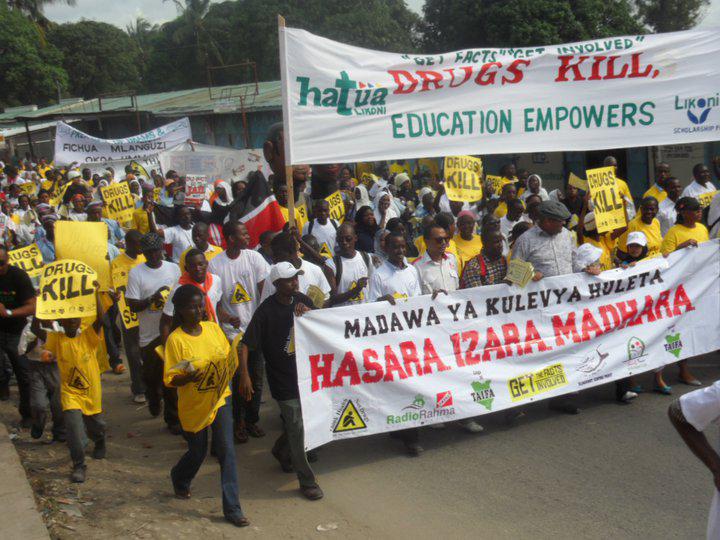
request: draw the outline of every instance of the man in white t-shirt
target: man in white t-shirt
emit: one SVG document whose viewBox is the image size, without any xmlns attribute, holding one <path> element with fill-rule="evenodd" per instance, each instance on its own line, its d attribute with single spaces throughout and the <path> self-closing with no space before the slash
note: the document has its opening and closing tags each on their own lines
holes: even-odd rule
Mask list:
<svg viewBox="0 0 720 540">
<path fill-rule="evenodd" d="M 154 350 L 160 343 L 160 319 L 171 288 L 180 279 L 180 271 L 178 265 L 163 260 L 163 242 L 158 234 L 151 232 L 143 236 L 141 244 L 143 254 L 146 258 L 146 262 L 138 265 L 130 270 L 126 292 L 126 301 L 130 309 L 138 314 L 139 330 L 139 341 L 143 366 L 143 375 L 146 385 L 146 395 L 149 410 L 152 416 L 159 416 L 164 401 L 164 419 L 173 434 L 181 434 L 182 430 L 178 419 L 176 390 L 166 387 L 163 383 L 163 361 Z"/>
<path fill-rule="evenodd" d="M 223 233 L 227 246 L 226 250 L 213 258 L 208 267 L 208 271 L 220 278 L 223 286 L 220 308 L 227 319 L 220 324 L 231 343 L 240 334 L 244 333 L 257 307 L 270 267 L 261 254 L 248 248 L 250 238 L 246 226 L 239 222 L 228 222 L 223 225 Z M 253 351 L 248 360 L 250 377 L 253 383 L 254 394 L 251 401 L 247 402 L 242 398 L 237 390 L 239 382 L 239 373 L 233 379 L 233 394 L 232 399 L 235 424 L 234 433 L 236 442 L 243 443 L 249 441 L 248 436 L 261 437 L 266 433 L 257 425 L 259 418 L 259 411 L 262 395 L 264 367 L 264 361 L 260 353 Z"/>
<path fill-rule="evenodd" d="M 713 424 L 717 426 L 720 422 L 720 381 L 716 381 L 711 386 L 693 391 L 680 397 L 671 404 L 668 412 L 671 422 L 695 456 L 699 458 L 712 474 L 715 487 L 707 524 L 707 540 L 717 540 L 720 536 L 720 457 L 717 452 L 709 442 L 703 432 Z"/>
<path fill-rule="evenodd" d="M 717 188 L 713 184 L 711 180 L 711 173 L 708 167 L 703 164 L 696 164 L 693 168 L 693 181 L 682 191 L 682 197 L 693 197 L 697 198 L 702 194 L 715 192 Z"/>
<path fill-rule="evenodd" d="M 419 275 L 415 266 L 405 264 L 406 240 L 402 234 L 392 233 L 385 238 L 385 251 L 388 258 L 373 274 L 370 280 L 369 295 L 369 301 L 387 301 L 394 306 L 397 299 L 405 299 L 422 295 Z M 407 453 L 411 456 L 418 456 L 424 451 L 419 442 L 419 428 L 411 428 L 393 432 L 390 436 L 399 438 L 403 443 Z"/>
<path fill-rule="evenodd" d="M 172 245 L 172 253 L 171 258 L 174 263 L 178 264 L 182 253 L 191 247 L 195 247 L 192 237 L 192 231 L 193 225 L 191 211 L 190 207 L 179 207 L 176 212 L 177 225 L 163 229 L 158 229 L 156 232 L 164 239 L 164 243 Z M 151 230 L 154 229 L 154 219 L 150 223 Z"/>
<path fill-rule="evenodd" d="M 677 178 L 671 177 L 666 180 L 665 185 L 666 198 L 659 204 L 658 209 L 657 218 L 660 224 L 662 237 L 664 236 L 670 228 L 676 224 L 677 214 L 675 207 L 676 202 L 680 197 L 682 190 L 680 182 Z"/>
<path fill-rule="evenodd" d="M 325 275 L 320 267 L 306 260 L 300 258 L 298 254 L 298 241 L 290 234 L 285 231 L 275 236 L 271 242 L 271 247 L 274 263 L 285 262 L 290 262 L 298 269 L 303 270 L 303 274 L 299 275 L 299 291 L 312 299 L 316 308 L 324 308 L 331 291 L 331 287 Z M 260 303 L 276 292 L 273 283 L 266 283 L 262 292 Z"/>
<path fill-rule="evenodd" d="M 332 258 L 335 253 L 336 240 L 338 225 L 337 221 L 329 218 L 330 212 L 329 204 L 327 200 L 321 199 L 315 202 L 313 209 L 315 218 L 304 225 L 302 235 L 311 235 L 315 237 L 318 242 L 320 254 L 327 258 Z"/>
<path fill-rule="evenodd" d="M 334 288 L 328 302 L 328 307 L 364 303 L 366 299 L 368 280 L 373 273 L 374 267 L 369 254 L 355 250 L 357 239 L 354 225 L 349 222 L 341 224 L 337 231 L 337 239 L 338 253 L 332 258 L 327 260 L 326 265 L 333 273 L 335 280 Z"/>
</svg>

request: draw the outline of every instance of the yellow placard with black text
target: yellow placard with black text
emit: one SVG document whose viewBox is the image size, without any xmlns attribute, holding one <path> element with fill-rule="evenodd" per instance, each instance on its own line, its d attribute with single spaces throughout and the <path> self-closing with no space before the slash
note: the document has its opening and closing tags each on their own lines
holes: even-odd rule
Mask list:
<svg viewBox="0 0 720 540">
<path fill-rule="evenodd" d="M 37 299 L 36 318 L 45 320 L 89 317 L 96 314 L 96 289 L 94 284 L 97 279 L 97 274 L 91 267 L 81 261 L 69 259 L 61 259 L 45 266 L 40 279 L 39 294 Z"/>
<path fill-rule="evenodd" d="M 586 175 L 589 190 L 593 203 L 593 209 L 598 232 L 603 233 L 627 226 L 627 221 L 623 199 L 619 191 L 615 175 L 615 168 L 611 166 L 587 170 Z"/>
<path fill-rule="evenodd" d="M 10 264 L 24 270 L 31 278 L 40 276 L 44 264 L 42 255 L 37 244 L 31 244 L 29 246 L 13 250 L 8 253 Z"/>
<path fill-rule="evenodd" d="M 33 196 L 36 192 L 37 188 L 34 182 L 26 182 L 22 184 L 20 184 L 20 188 L 22 193 L 29 196 Z"/>
<path fill-rule="evenodd" d="M 505 177 L 500 176 L 490 175 L 486 175 L 485 182 L 492 182 L 493 187 L 495 195 L 501 195 L 502 187 L 507 184 L 513 182 Z"/>
<path fill-rule="evenodd" d="M 110 185 L 101 188 L 102 197 L 105 204 L 105 209 L 109 218 L 117 221 L 120 223 L 124 223 L 132 221 L 135 207 L 135 202 L 127 182 L 122 182 Z"/>
<path fill-rule="evenodd" d="M 697 198 L 699 201 L 702 208 L 704 208 L 710 205 L 713 199 L 720 191 L 716 189 L 716 191 L 701 194 Z"/>
<path fill-rule="evenodd" d="M 453 201 L 468 202 L 474 202 L 482 200 L 482 187 L 483 167 L 481 159 L 470 156 L 449 156 L 444 158 L 444 180 L 445 192 L 449 200 Z"/>
<path fill-rule="evenodd" d="M 345 216 L 345 207 L 341 192 L 338 191 L 328 196 L 325 200 L 328 201 L 330 208 L 330 218 L 335 220 L 339 223 L 343 223 Z"/>
<path fill-rule="evenodd" d="M 89 266 L 96 272 L 101 291 L 108 291 L 111 287 L 110 266 L 108 256 L 108 225 L 103 222 L 91 222 L 57 221 L 55 227 L 55 241 L 56 255 L 58 259 L 73 259 L 83 262 Z"/>
<path fill-rule="evenodd" d="M 118 308 L 124 327 L 129 330 L 138 326 L 138 319 L 137 314 L 130 309 L 126 302 L 124 292 L 120 292 L 118 302 Z"/>
</svg>

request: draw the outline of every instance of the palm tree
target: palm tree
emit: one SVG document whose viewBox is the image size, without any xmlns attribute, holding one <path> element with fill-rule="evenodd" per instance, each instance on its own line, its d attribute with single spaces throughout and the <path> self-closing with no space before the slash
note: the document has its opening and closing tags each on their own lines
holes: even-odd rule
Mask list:
<svg viewBox="0 0 720 540">
<path fill-rule="evenodd" d="M 181 27 L 176 30 L 172 37 L 174 42 L 178 44 L 194 41 L 196 48 L 197 61 L 199 65 L 209 66 L 211 59 L 217 65 L 223 65 L 223 60 L 218 45 L 204 24 L 204 18 L 208 11 L 210 4 L 210 0 L 172 0 L 180 13 L 184 23 Z"/>
<path fill-rule="evenodd" d="M 132 22 L 126 26 L 126 32 L 136 43 L 143 56 L 146 56 L 149 52 L 151 35 L 159 30 L 158 25 L 153 25 L 146 19 L 142 17 L 137 17 L 134 24 Z"/>
<path fill-rule="evenodd" d="M 20 11 L 26 15 L 33 21 L 42 27 L 46 27 L 49 22 L 43 13 L 43 8 L 48 5 L 58 3 L 63 3 L 69 6 L 76 6 L 76 0 L 7 0 L 7 7 Z"/>
</svg>

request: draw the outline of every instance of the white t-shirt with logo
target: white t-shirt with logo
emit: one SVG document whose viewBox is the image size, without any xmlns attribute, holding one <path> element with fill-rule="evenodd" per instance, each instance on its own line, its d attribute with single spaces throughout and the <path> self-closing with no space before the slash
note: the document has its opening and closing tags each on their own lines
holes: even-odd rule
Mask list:
<svg viewBox="0 0 720 540">
<path fill-rule="evenodd" d="M 420 296 L 422 293 L 420 279 L 417 269 L 412 265 L 407 265 L 402 270 L 388 261 L 384 261 L 382 265 L 374 272 L 369 282 L 368 300 L 373 303 L 383 296 L 389 295 L 401 300 L 411 297 Z"/>
<path fill-rule="evenodd" d="M 329 250 L 330 255 L 334 257 L 335 251 L 336 238 L 338 223 L 330 218 L 325 225 L 320 224 L 316 219 L 305 224 L 302 231 L 303 236 L 310 234 L 316 238 L 320 247 L 320 251 L 322 255 L 327 257 L 327 253 Z M 312 231 L 310 231 L 310 226 L 312 222 Z"/>
<path fill-rule="evenodd" d="M 319 266 L 301 259 L 301 269 L 304 273 L 298 276 L 299 286 L 299 292 L 312 297 L 312 295 L 308 295 L 308 289 L 312 286 L 317 287 L 323 294 L 326 301 L 331 291 L 329 283 L 322 270 Z M 261 302 L 276 292 L 275 286 L 267 280 L 264 287 L 261 298 Z M 323 306 L 315 306 L 319 308 Z"/>
<path fill-rule="evenodd" d="M 240 319 L 240 327 L 236 328 L 227 323 L 220 324 L 229 340 L 234 339 L 240 331 L 244 332 L 251 319 L 253 314 L 259 303 L 259 296 L 258 283 L 264 281 L 269 273 L 270 267 L 261 254 L 256 251 L 244 248 L 236 259 L 231 259 L 227 256 L 227 252 L 223 252 L 213 258 L 208 265 L 208 271 L 219 277 L 222 284 L 222 295 L 220 304 L 224 311 Z M 268 288 L 266 282 L 263 288 Z"/>
<path fill-rule="evenodd" d="M 183 252 L 189 248 L 194 247 L 194 244 L 192 240 L 192 228 L 188 229 L 183 229 L 181 226 L 177 225 L 164 229 L 164 244 L 172 244 L 172 254 L 171 258 L 174 263 L 178 263 Z"/>
<path fill-rule="evenodd" d="M 219 276 L 211 274 L 212 282 L 207 294 L 217 314 L 217 304 L 219 303 L 222 296 L 222 282 Z M 174 305 L 172 301 L 175 291 L 181 286 L 179 282 L 174 284 L 168 296 L 163 309 L 163 314 L 173 317 L 174 313 Z"/>
<path fill-rule="evenodd" d="M 358 250 L 353 258 L 342 258 L 342 271 L 339 282 L 337 284 L 337 293 L 345 293 L 355 286 L 358 280 L 364 277 L 369 279 L 372 275 L 374 268 L 369 254 L 367 255 L 370 265 L 366 264 L 361 253 Z M 368 287 L 366 286 L 359 296 L 344 303 L 339 305 L 347 305 L 365 303 L 367 300 Z M 337 270 L 335 262 L 335 258 L 331 258 L 325 263 L 333 272 L 337 279 Z"/>
<path fill-rule="evenodd" d="M 126 299 L 143 300 L 149 298 L 159 289 L 163 288 L 167 293 L 163 302 L 157 305 L 152 305 L 137 314 L 139 325 L 139 343 L 142 348 L 147 345 L 160 335 L 159 325 L 165 302 L 169 300 L 170 289 L 177 283 L 181 275 L 178 265 L 164 260 L 158 269 L 152 269 L 144 263 L 136 266 L 130 270 L 126 292 Z"/>
</svg>

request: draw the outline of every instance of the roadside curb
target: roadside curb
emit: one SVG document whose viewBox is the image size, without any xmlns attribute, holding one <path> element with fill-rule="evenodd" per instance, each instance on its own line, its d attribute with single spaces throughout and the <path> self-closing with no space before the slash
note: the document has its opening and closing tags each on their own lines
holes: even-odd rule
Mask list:
<svg viewBox="0 0 720 540">
<path fill-rule="evenodd" d="M 0 421 L 0 461 L 3 465 L 3 482 L 0 482 L 0 504 L 3 509 L 3 515 L 2 534 L 4 538 L 16 538 L 26 540 L 49 540 L 50 536 L 38 511 L 32 490 L 27 477 L 16 450 L 9 436 L 6 426 Z"/>
</svg>

